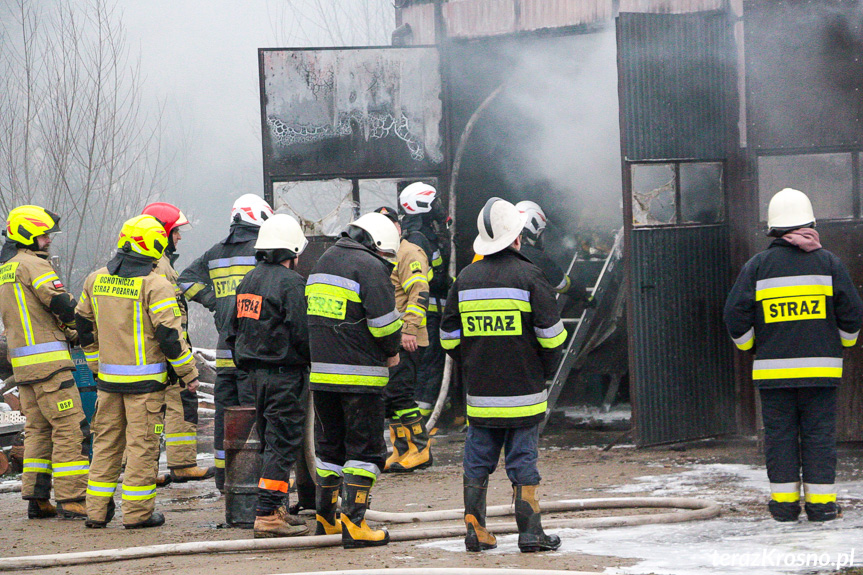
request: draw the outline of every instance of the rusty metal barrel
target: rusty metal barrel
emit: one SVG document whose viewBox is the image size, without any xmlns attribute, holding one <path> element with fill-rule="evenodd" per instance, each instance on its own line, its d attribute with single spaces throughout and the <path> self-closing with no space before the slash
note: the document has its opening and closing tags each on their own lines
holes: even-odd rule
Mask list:
<svg viewBox="0 0 863 575">
<path fill-rule="evenodd" d="M 255 407 L 226 407 L 224 416 L 225 486 L 226 521 L 231 527 L 252 528 L 255 520 L 255 512 L 257 501 L 257 492 L 261 466 L 260 442 L 255 423 Z"/>
</svg>

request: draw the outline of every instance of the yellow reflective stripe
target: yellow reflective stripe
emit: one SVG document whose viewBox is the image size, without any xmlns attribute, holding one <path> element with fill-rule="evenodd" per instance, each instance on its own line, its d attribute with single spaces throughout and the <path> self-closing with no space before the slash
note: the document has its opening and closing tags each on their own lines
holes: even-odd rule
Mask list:
<svg viewBox="0 0 863 575">
<path fill-rule="evenodd" d="M 216 368 L 232 368 L 236 367 L 235 363 L 234 363 L 233 359 L 229 358 L 216 358 Z"/>
<path fill-rule="evenodd" d="M 225 468 L 225 460 L 223 459 L 215 459 L 214 462 L 214 466 L 217 468 Z"/>
<path fill-rule="evenodd" d="M 538 341 L 543 348 L 553 348 L 557 347 L 561 345 L 565 342 L 567 335 L 566 329 L 561 332 L 561 333 L 554 337 L 550 338 L 545 338 L 537 337 Z"/>
<path fill-rule="evenodd" d="M 14 367 L 21 367 L 57 361 L 67 360 L 71 361 L 71 354 L 67 351 L 57 351 L 30 355 L 18 358 L 11 358 L 11 365 Z"/>
<path fill-rule="evenodd" d="M 328 295 L 342 298 L 359 303 L 361 302 L 360 295 L 351 290 L 337 286 L 317 283 L 306 286 L 305 291 L 305 296 L 314 295 Z"/>
<path fill-rule="evenodd" d="M 805 496 L 805 503 L 824 504 L 834 502 L 837 500 L 837 493 L 826 494 L 822 494 L 808 493 Z"/>
<path fill-rule="evenodd" d="M 388 376 L 368 376 L 358 375 L 338 374 L 320 373 L 312 372 L 310 375 L 310 382 L 315 383 L 348 385 L 371 386 L 377 386 L 382 387 L 387 385 L 388 380 Z"/>
<path fill-rule="evenodd" d="M 179 307 L 177 303 L 176 298 L 172 297 L 173 298 L 167 298 L 154 303 L 149 306 L 150 311 L 154 313 L 173 307 Z"/>
<path fill-rule="evenodd" d="M 532 308 L 530 302 L 521 300 L 511 299 L 490 299 L 486 300 L 471 300 L 459 302 L 459 312 L 498 310 L 518 310 L 524 312 L 531 312 Z"/>
<path fill-rule="evenodd" d="M 369 326 L 369 330 L 373 336 L 378 338 L 385 337 L 397 331 L 402 327 L 403 323 L 402 319 L 399 319 L 383 327 L 378 328 Z"/>
<path fill-rule="evenodd" d="M 415 304 L 408 304 L 406 309 L 406 313 L 413 313 L 422 317 L 426 317 L 426 310 L 420 306 Z"/>
<path fill-rule="evenodd" d="M 226 267 L 211 269 L 209 271 L 209 275 L 211 279 L 221 278 L 233 276 L 245 276 L 250 271 L 254 269 L 255 265 L 234 265 Z"/>
<path fill-rule="evenodd" d="M 447 350 L 451 350 L 460 345 L 460 338 L 453 339 L 440 339 L 440 344 L 443 349 Z"/>
<path fill-rule="evenodd" d="M 100 497 L 112 497 L 118 484 L 115 482 L 113 483 L 99 482 L 88 480 L 88 486 L 86 492 L 87 494 Z"/>
<path fill-rule="evenodd" d="M 408 291 L 411 286 L 419 282 L 427 283 L 427 280 L 425 276 L 421 274 L 415 274 L 409 278 L 406 282 L 402 284 L 403 290 Z"/>
<path fill-rule="evenodd" d="M 809 285 L 801 285 L 774 287 L 762 289 L 756 291 L 756 301 L 775 298 L 814 295 L 818 295 L 833 296 L 833 289 L 832 285 L 825 285 L 811 284 Z"/>
<path fill-rule="evenodd" d="M 26 345 L 35 345 L 35 340 L 32 329 L 32 323 L 26 301 L 26 297 L 20 283 L 14 283 L 16 298 L 18 304 L 20 317 L 25 337 Z"/>
<path fill-rule="evenodd" d="M 33 280 L 33 286 L 36 290 L 47 282 L 53 280 L 60 280 L 56 273 L 52 271 L 42 275 Z"/>
<path fill-rule="evenodd" d="M 736 344 L 739 349 L 745 351 L 747 351 L 753 348 L 755 342 L 754 338 L 751 338 L 744 343 L 740 344 Z"/>
<path fill-rule="evenodd" d="M 800 498 L 799 492 L 775 492 L 771 494 L 772 500 L 781 503 L 790 503 L 799 502 Z"/>
<path fill-rule="evenodd" d="M 175 360 L 168 358 L 168 362 L 169 361 L 173 367 L 177 367 L 188 364 L 194 359 L 190 350 L 185 350 L 187 351 Z"/>
<path fill-rule="evenodd" d="M 194 283 L 189 289 L 184 292 L 184 297 L 190 300 L 193 298 L 201 291 L 206 287 L 204 284 L 198 283 Z"/>
<path fill-rule="evenodd" d="M 760 369 L 753 369 L 752 376 L 754 380 L 775 379 L 812 378 L 841 378 L 843 370 L 841 367 L 805 367 L 801 368 Z"/>
<path fill-rule="evenodd" d="M 94 352 L 90 352 L 84 351 L 85 359 L 88 361 L 98 361 L 99 359 L 99 352 L 98 350 Z"/>
<path fill-rule="evenodd" d="M 432 261 L 432 266 L 437 267 L 439 267 L 443 262 L 442 257 L 438 257 L 433 260 Z"/>
<path fill-rule="evenodd" d="M 145 500 L 157 497 L 156 496 L 156 484 L 145 486 L 128 486 L 124 484 L 123 487 L 122 499 L 127 500 Z"/>
<path fill-rule="evenodd" d="M 133 383 L 145 380 L 155 380 L 161 383 L 167 382 L 168 376 L 167 372 L 163 372 L 154 374 L 138 375 L 125 375 L 107 374 L 101 371 L 98 375 L 99 379 L 105 382 L 118 383 Z"/>
<path fill-rule="evenodd" d="M 527 406 L 511 407 L 479 407 L 467 406 L 467 416 L 481 418 L 508 418 L 527 417 L 545 413 L 547 406 L 547 401 L 540 402 L 542 403 Z"/>
<path fill-rule="evenodd" d="M 51 466 L 51 460 L 41 459 L 24 459 L 22 472 L 41 473 L 52 473 Z"/>
</svg>

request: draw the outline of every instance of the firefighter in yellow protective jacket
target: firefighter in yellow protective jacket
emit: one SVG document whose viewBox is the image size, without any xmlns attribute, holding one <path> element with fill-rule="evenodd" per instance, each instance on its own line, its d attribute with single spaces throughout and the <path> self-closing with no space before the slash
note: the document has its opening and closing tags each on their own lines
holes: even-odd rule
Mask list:
<svg viewBox="0 0 863 575">
<path fill-rule="evenodd" d="M 48 249 L 51 243 L 51 234 L 59 231 L 59 216 L 40 207 L 27 205 L 15 208 L 9 214 L 4 234 L 7 238 L 0 255 L 0 312 L 6 331 L 10 360 L 18 387 L 22 413 L 26 418 L 22 483 L 22 498 L 28 501 L 28 517 L 33 519 L 59 516 L 65 518 L 85 518 L 86 512 L 83 504 L 89 466 L 88 456 L 90 432 L 72 374 L 74 368 L 68 344 L 78 338 L 74 328 L 75 300 L 66 290 L 48 260 Z M 49 503 L 53 475 L 56 508 Z"/>
<path fill-rule="evenodd" d="M 155 511 L 156 479 L 160 437 L 164 428 L 165 398 L 169 364 L 189 391 L 196 392 L 198 374 L 191 351 L 182 335 L 181 314 L 173 287 L 169 281 L 155 273 L 154 266 L 168 245 L 166 233 L 161 223 L 150 215 L 140 215 L 125 222 L 120 233 L 117 254 L 106 265 L 87 278 L 76 312 L 77 330 L 91 370 L 97 375 L 98 400 L 92 426 L 94 435 L 92 463 L 87 488 L 87 527 L 104 528 L 114 515 L 114 494 L 117 489 L 123 453 L 128 452 L 122 487 L 123 519 L 126 529 L 160 526 L 164 523 L 164 515 Z"/>
</svg>

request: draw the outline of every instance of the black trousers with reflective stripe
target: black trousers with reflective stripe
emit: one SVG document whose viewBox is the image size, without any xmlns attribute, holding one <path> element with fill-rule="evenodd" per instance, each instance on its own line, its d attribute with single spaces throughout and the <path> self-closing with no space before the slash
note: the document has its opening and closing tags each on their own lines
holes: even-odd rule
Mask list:
<svg viewBox="0 0 863 575">
<path fill-rule="evenodd" d="M 384 401 L 387 417 L 393 418 L 398 411 L 413 409 L 417 407 L 414 395 L 416 389 L 418 364 L 423 352 L 423 348 L 419 348 L 414 352 L 409 352 L 402 348 L 399 353 L 400 357 L 399 365 L 389 369 L 389 380 L 384 390 Z"/>
<path fill-rule="evenodd" d="M 833 387 L 802 387 L 798 388 L 764 389 L 760 390 L 765 437 L 765 451 L 768 475 L 770 483 L 790 483 L 800 481 L 802 467 L 802 482 L 817 484 L 834 484 L 837 458 L 836 447 L 836 405 L 837 389 Z"/>
<path fill-rule="evenodd" d="M 384 402 L 380 393 L 348 393 L 321 391 L 313 391 L 316 419 L 315 428 L 316 456 L 324 462 L 340 466 L 344 465 L 346 461 L 353 460 L 371 463 L 383 470 L 387 455 L 386 444 L 384 438 Z"/>
</svg>

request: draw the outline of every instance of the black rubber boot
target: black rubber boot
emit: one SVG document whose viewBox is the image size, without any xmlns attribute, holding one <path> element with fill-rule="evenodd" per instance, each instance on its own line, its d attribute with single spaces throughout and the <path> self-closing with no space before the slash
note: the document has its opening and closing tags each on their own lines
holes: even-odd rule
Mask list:
<svg viewBox="0 0 863 575">
<path fill-rule="evenodd" d="M 369 504 L 369 493 L 373 483 L 373 478 L 345 473 L 343 486 L 341 522 L 342 526 L 342 545 L 347 549 L 388 545 L 389 541 L 389 536 L 386 529 L 374 530 L 365 521 L 364 516 Z"/>
<path fill-rule="evenodd" d="M 55 506 L 51 504 L 49 500 L 45 499 L 30 499 L 28 502 L 28 519 L 35 519 L 52 518 L 57 516 L 57 512 Z"/>
<path fill-rule="evenodd" d="M 220 467 L 216 467 L 214 475 L 215 480 L 215 484 L 220 493 L 224 493 L 225 479 L 225 469 Z"/>
<path fill-rule="evenodd" d="M 811 522 L 821 522 L 834 520 L 842 516 L 842 511 L 840 506 L 837 502 L 821 503 L 811 503 L 807 502 L 804 506 L 808 520 Z"/>
<path fill-rule="evenodd" d="M 106 515 L 106 519 L 102 521 L 93 520 L 88 517 L 85 521 L 85 526 L 89 528 L 103 528 L 107 527 L 107 524 L 111 522 L 115 515 L 116 505 L 113 498 L 109 501 Z"/>
<path fill-rule="evenodd" d="M 497 547 L 495 536 L 486 529 L 486 502 L 488 483 L 488 477 L 481 479 L 473 479 L 463 476 L 465 513 L 464 517 L 466 528 L 465 547 L 468 552 L 478 552 L 493 549 Z"/>
<path fill-rule="evenodd" d="M 433 464 L 431 449 L 432 442 L 418 409 L 405 414 L 401 418 L 402 426 L 407 430 L 407 453 L 389 467 L 389 472 L 408 472 L 429 467 Z"/>
<path fill-rule="evenodd" d="M 145 528 L 158 527 L 164 524 L 165 520 L 164 515 L 158 511 L 154 511 L 152 515 L 146 520 L 138 523 L 125 525 L 125 529 L 136 529 Z"/>
<path fill-rule="evenodd" d="M 768 505 L 769 512 L 774 520 L 778 522 L 796 522 L 800 514 L 801 510 L 799 501 L 797 502 L 779 502 L 771 500 Z"/>
<path fill-rule="evenodd" d="M 408 441 L 409 433 L 407 429 L 398 418 L 394 418 L 389 426 L 390 439 L 393 449 L 385 464 L 384 472 L 391 472 L 392 465 L 398 462 L 407 455 L 409 450 Z"/>
<path fill-rule="evenodd" d="M 337 516 L 338 497 L 342 482 L 342 478 L 337 475 L 332 475 L 322 476 L 318 475 L 315 498 L 316 518 L 316 528 L 315 535 L 327 535 L 338 534 L 342 532 L 341 524 Z"/>
<path fill-rule="evenodd" d="M 557 535 L 546 535 L 542 528 L 540 508 L 536 496 L 536 485 L 516 485 L 514 488 L 516 520 L 519 532 L 518 546 L 521 552 L 553 551 L 560 547 L 561 541 Z"/>
</svg>

